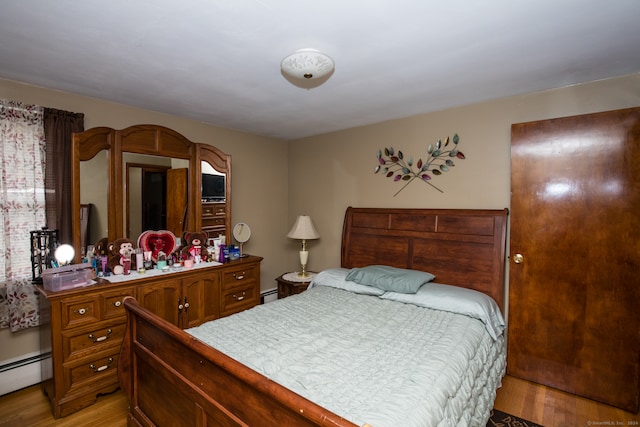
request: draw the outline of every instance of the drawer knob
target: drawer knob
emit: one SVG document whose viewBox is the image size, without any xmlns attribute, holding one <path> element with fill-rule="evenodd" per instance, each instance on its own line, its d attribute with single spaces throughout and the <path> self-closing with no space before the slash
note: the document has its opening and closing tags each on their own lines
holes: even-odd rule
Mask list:
<svg viewBox="0 0 640 427">
<path fill-rule="evenodd" d="M 73 311 L 75 312 L 74 313 L 81 315 L 83 315 L 87 313 L 87 309 L 85 308 L 81 308 Z"/>
<path fill-rule="evenodd" d="M 104 365 L 97 367 L 93 364 L 90 365 L 90 368 L 96 373 L 104 371 L 109 368 L 113 361 L 113 358 L 109 358 L 106 365 Z"/>
<path fill-rule="evenodd" d="M 241 280 L 245 278 L 246 272 L 244 272 L 244 271 L 240 274 L 233 273 L 233 277 L 237 280 Z"/>
<path fill-rule="evenodd" d="M 118 300 L 119 301 L 116 301 L 112 304 L 116 307 L 120 307 L 122 304 L 122 302 Z"/>
<path fill-rule="evenodd" d="M 95 343 L 101 342 L 107 340 L 112 333 L 112 329 L 108 329 L 106 335 L 102 336 L 96 338 L 93 334 L 89 334 L 88 337 L 91 340 Z"/>
<path fill-rule="evenodd" d="M 243 291 L 241 295 L 239 295 L 233 294 L 233 298 L 238 301 L 243 301 L 246 295 L 246 291 Z"/>
</svg>

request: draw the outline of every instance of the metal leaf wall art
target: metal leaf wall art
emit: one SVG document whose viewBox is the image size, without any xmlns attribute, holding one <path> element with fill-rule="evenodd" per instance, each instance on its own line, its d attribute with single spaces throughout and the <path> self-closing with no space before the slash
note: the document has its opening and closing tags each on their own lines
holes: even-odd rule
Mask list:
<svg viewBox="0 0 640 427">
<path fill-rule="evenodd" d="M 394 197 L 400 193 L 408 184 L 417 179 L 429 185 L 443 194 L 443 191 L 431 183 L 432 176 L 439 176 L 448 171 L 455 166 L 453 159 L 465 159 L 464 154 L 458 150 L 459 136 L 455 133 L 453 138 L 446 137 L 444 141 L 440 140 L 433 144 L 429 144 L 427 148 L 427 156 L 424 161 L 420 157 L 415 164 L 411 156 L 405 158 L 403 152 L 399 150 L 396 152 L 393 147 L 384 147 L 384 154 L 381 149 L 377 151 L 378 164 L 375 169 L 375 174 L 382 172 L 388 178 L 392 178 L 395 182 L 402 181 L 406 183 L 394 195 Z M 449 147 L 451 141 L 453 145 Z"/>
</svg>

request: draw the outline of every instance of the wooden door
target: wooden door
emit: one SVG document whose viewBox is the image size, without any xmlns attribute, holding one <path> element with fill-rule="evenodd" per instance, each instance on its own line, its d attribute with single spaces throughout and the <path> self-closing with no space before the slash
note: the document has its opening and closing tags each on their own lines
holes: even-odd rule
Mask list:
<svg viewBox="0 0 640 427">
<path fill-rule="evenodd" d="M 509 374 L 603 402 L 636 413 L 639 406 L 640 318 L 640 108 L 512 125 L 512 176 L 508 360 Z M 513 262 L 517 253 L 523 257 L 520 263 Z"/>
<path fill-rule="evenodd" d="M 188 208 L 187 185 L 187 176 L 188 169 L 183 168 L 179 169 L 167 169 L 166 219 L 166 229 L 172 232 L 176 237 L 182 237 L 184 231 L 189 231 L 185 229 L 185 222 Z"/>
</svg>

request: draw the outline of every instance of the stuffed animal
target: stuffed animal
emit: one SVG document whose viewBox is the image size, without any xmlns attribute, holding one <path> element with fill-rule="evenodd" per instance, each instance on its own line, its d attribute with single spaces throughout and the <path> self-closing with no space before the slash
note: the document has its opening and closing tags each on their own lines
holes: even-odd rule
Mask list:
<svg viewBox="0 0 640 427">
<path fill-rule="evenodd" d="M 124 272 L 124 260 L 127 259 L 131 260 L 131 256 L 136 252 L 132 241 L 125 238 L 120 238 L 109 244 L 109 252 L 108 265 L 112 273 L 116 275 L 123 274 Z"/>
<path fill-rule="evenodd" d="M 183 240 L 184 244 L 181 251 L 182 255 L 188 257 L 192 258 L 197 261 L 206 261 L 209 255 L 206 246 L 208 235 L 206 232 L 185 232 L 183 235 Z"/>
<path fill-rule="evenodd" d="M 108 256 L 109 254 L 109 245 L 108 238 L 104 237 L 97 242 L 94 247 L 94 255 L 97 256 Z"/>
</svg>

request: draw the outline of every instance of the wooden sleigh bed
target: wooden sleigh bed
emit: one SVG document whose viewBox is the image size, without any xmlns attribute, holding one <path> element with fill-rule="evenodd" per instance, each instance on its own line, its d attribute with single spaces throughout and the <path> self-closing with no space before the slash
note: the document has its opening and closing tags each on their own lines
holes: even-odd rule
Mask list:
<svg viewBox="0 0 640 427">
<path fill-rule="evenodd" d="M 128 425 L 135 426 L 354 426 L 358 425 L 270 379 L 140 307 L 132 297 L 124 302 L 128 315 L 127 329 L 119 361 L 118 376 L 130 402 Z M 460 210 L 348 208 L 345 215 L 341 253 L 341 267 L 348 269 L 378 264 L 433 273 L 439 283 L 473 289 L 490 296 L 502 311 L 504 301 L 505 253 L 507 210 Z M 297 296 L 260 306 L 266 310 L 269 306 L 286 302 L 293 305 Z"/>
</svg>

